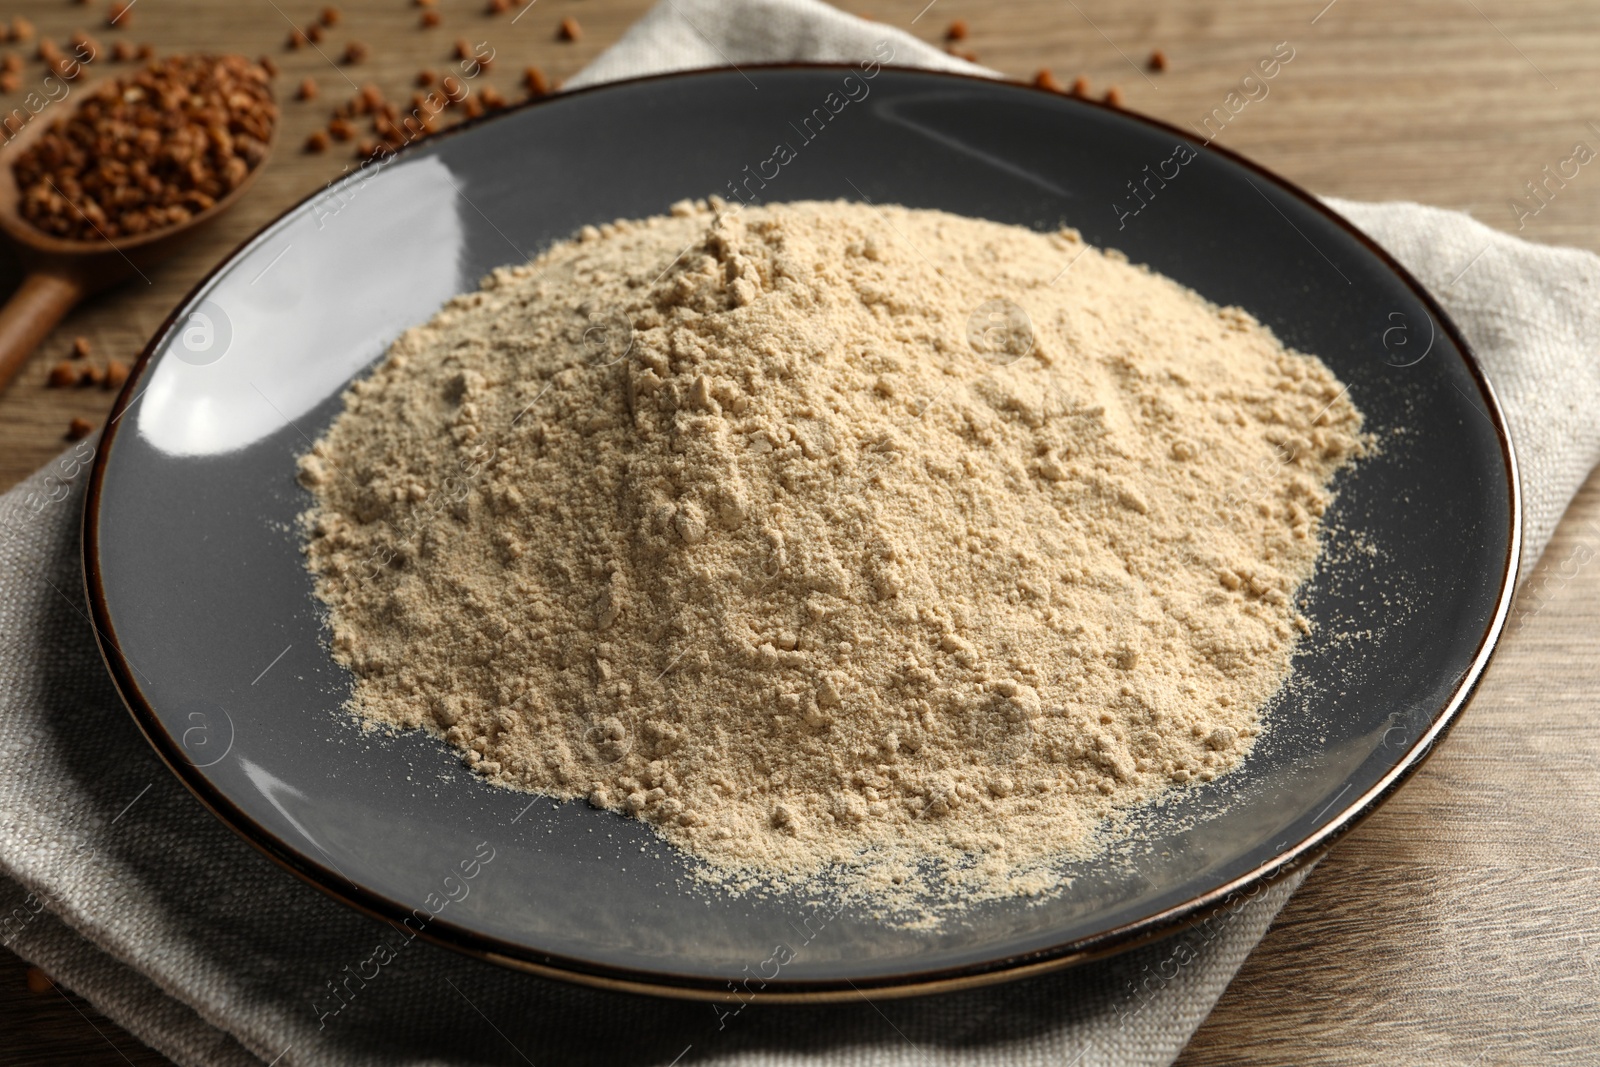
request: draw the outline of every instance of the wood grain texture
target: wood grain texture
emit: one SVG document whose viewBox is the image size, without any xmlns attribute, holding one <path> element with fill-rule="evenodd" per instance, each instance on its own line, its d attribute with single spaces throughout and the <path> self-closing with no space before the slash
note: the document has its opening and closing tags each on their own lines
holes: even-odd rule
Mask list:
<svg viewBox="0 0 1600 1067">
<path fill-rule="evenodd" d="M 1600 713 L 1600 479 L 1592 479 L 1564 521 L 1480 693 L 1451 737 L 1413 782 L 1326 858 L 1285 910 L 1179 1061 L 1186 1067 L 1245 1064 L 1598 1062 L 1591 1040 L 1600 1032 Z M 1577 141 L 1600 149 L 1599 7 L 1579 0 L 1210 0 L 1190 4 L 1149 0 L 939 0 L 911 25 L 928 0 L 846 0 L 843 6 L 937 41 L 952 18 L 965 19 L 979 60 L 1021 78 L 1047 66 L 1066 81 L 1082 73 L 1098 88 L 1118 84 L 1129 107 L 1183 125 L 1199 121 L 1279 41 L 1291 42 L 1296 56 L 1261 98 L 1233 119 L 1219 140 L 1317 193 L 1365 199 L 1409 199 L 1467 210 L 1498 229 L 1520 230 L 1513 200 L 1523 198 L 1522 236 L 1600 250 L 1600 163 L 1531 201 L 1524 186 L 1570 156 Z M 298 148 L 355 85 L 370 81 L 399 96 L 422 67 L 445 68 L 456 38 L 491 42 L 499 60 L 486 79 L 515 100 L 523 67 L 535 63 L 554 79 L 572 75 L 648 7 L 648 0 L 542 0 L 519 19 L 486 16 L 479 0 L 439 0 L 443 26 L 424 31 L 407 0 L 349 1 L 321 49 L 333 57 L 352 39 L 371 46 L 368 63 L 340 69 L 313 50 L 285 51 L 290 16 L 306 25 L 322 5 L 280 0 L 142 0 L 125 29 L 105 29 L 104 0 L 83 7 L 60 0 L 0 0 L 0 18 L 24 14 L 56 41 L 84 27 L 106 47 L 119 36 L 167 51 L 211 49 L 274 56 L 284 123 L 278 152 L 247 199 L 178 259 L 82 306 L 49 338 L 0 402 L 0 487 L 9 486 L 58 453 L 70 417 L 104 418 L 110 393 L 42 388 L 46 373 L 82 334 L 100 358 L 131 358 L 204 271 L 265 222 L 350 164 L 343 150 L 307 155 Z M 73 997 L 27 991 L 22 962 L 0 953 L 0 1063 L 163 1063 Z M 0 98 L 8 111 L 45 73 L 28 48 L 21 90 Z M 1165 49 L 1172 68 L 1159 76 L 1141 69 L 1152 47 Z M 319 82 L 319 101 L 295 103 L 292 89 L 307 75 Z M 570 15 L 583 25 L 580 42 L 557 42 L 556 25 Z M 21 279 L 13 264 L 0 264 L 0 293 Z"/>
</svg>

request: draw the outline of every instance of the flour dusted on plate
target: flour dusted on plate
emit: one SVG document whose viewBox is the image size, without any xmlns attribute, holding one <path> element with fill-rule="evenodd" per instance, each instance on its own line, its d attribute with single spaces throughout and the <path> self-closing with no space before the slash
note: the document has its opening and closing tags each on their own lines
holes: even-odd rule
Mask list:
<svg viewBox="0 0 1600 1067">
<path fill-rule="evenodd" d="M 676 205 L 671 215 L 586 229 L 524 266 L 502 269 L 398 340 L 300 465 L 316 504 L 305 516 L 307 560 L 329 613 L 333 654 L 356 675 L 351 709 L 373 722 L 441 732 L 487 780 L 634 814 L 697 858 L 712 876 L 786 882 L 823 874 L 847 889 L 904 894 L 935 871 L 969 897 L 1037 891 L 1050 859 L 1082 851 L 1114 812 L 1226 772 L 1246 756 L 1307 624 L 1293 598 L 1313 570 L 1332 475 L 1364 450 L 1360 414 L 1320 360 L 1287 349 L 1242 309 L 1216 307 L 1170 279 L 1088 246 L 1071 229 L 1050 234 L 928 210 L 814 201 L 735 210 L 715 202 Z"/>
</svg>

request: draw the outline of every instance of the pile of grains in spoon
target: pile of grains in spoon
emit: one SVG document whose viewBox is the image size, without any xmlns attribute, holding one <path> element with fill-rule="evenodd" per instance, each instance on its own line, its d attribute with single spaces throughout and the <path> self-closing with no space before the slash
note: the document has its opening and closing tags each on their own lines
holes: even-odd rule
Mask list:
<svg viewBox="0 0 1600 1067">
<path fill-rule="evenodd" d="M 231 192 L 266 158 L 277 114 L 266 68 L 240 56 L 193 55 L 153 60 L 128 76 L 96 86 L 76 110 L 54 123 L 12 163 L 23 218 L 47 234 L 78 241 L 115 240 L 175 226 L 201 213 Z"/>
<path fill-rule="evenodd" d="M 1086 849 L 1111 814 L 1225 772 L 1247 755 L 1307 623 L 1293 599 L 1313 570 L 1333 474 L 1364 450 L 1360 414 L 1319 359 L 1288 350 L 1260 323 L 1064 231 L 1049 234 L 933 211 L 808 201 L 734 211 L 715 201 L 677 204 L 670 216 L 590 227 L 527 265 L 499 270 L 394 344 L 299 467 L 315 503 L 305 516 L 307 560 L 329 614 L 332 652 L 356 677 L 350 708 L 371 722 L 438 731 L 489 781 L 637 815 L 722 878 L 787 883 L 823 874 L 847 890 L 893 894 L 937 871 L 969 897 L 1037 891 L 1048 862 Z"/>
</svg>

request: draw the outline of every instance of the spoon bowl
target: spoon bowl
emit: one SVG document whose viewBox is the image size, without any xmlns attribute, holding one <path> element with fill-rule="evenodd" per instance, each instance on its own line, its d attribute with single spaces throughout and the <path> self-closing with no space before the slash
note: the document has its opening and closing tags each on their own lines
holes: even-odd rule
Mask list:
<svg viewBox="0 0 1600 1067">
<path fill-rule="evenodd" d="M 13 169 L 17 159 L 53 125 L 69 118 L 93 93 L 88 85 L 79 89 L 76 103 L 46 121 L 47 111 L 37 115 L 0 147 L 0 229 L 24 266 L 24 280 L 0 311 L 0 393 L 4 392 L 36 346 L 80 300 L 143 272 L 172 255 L 243 196 L 266 165 L 277 139 L 278 121 L 273 121 L 265 155 L 235 187 L 209 207 L 180 223 L 135 235 L 89 241 L 60 238 L 36 227 L 21 214 L 22 192 Z"/>
</svg>

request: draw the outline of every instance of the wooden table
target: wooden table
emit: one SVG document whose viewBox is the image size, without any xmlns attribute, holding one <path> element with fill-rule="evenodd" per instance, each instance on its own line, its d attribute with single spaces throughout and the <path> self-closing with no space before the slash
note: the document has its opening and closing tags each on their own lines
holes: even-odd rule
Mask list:
<svg viewBox="0 0 1600 1067">
<path fill-rule="evenodd" d="M 1408 787 L 1331 854 L 1287 907 L 1182 1057 L 1182 1065 L 1386 1062 L 1571 1062 L 1591 1058 L 1600 1017 L 1600 894 L 1593 874 L 1600 816 L 1600 732 L 1592 650 L 1600 619 L 1600 567 L 1578 564 L 1600 550 L 1600 479 L 1593 479 L 1564 521 L 1539 576 L 1541 606 L 1509 638 L 1474 704 L 1447 744 Z M 1279 41 L 1292 44 L 1296 58 L 1218 139 L 1317 193 L 1368 199 L 1409 199 L 1462 209 L 1503 230 L 1520 229 L 1513 201 L 1582 142 L 1600 149 L 1600 8 L 1566 0 L 1215 0 L 1185 4 L 1140 0 L 938 0 L 912 24 L 928 0 L 850 0 L 849 9 L 938 41 L 952 19 L 965 19 L 979 60 L 1017 77 L 1043 68 L 1121 88 L 1128 106 L 1183 125 L 1201 118 Z M 25 14 L 56 41 L 83 27 L 108 48 L 115 39 L 152 42 L 161 52 L 226 49 L 271 56 L 282 66 L 283 140 L 253 193 L 181 258 L 81 307 L 44 345 L 0 404 L 0 489 L 12 484 L 58 453 L 69 418 L 103 419 L 111 393 L 43 388 L 47 371 L 83 335 L 98 358 L 130 359 L 201 274 L 251 232 L 352 163 L 344 150 L 308 155 L 299 147 L 357 81 L 405 94 L 419 68 L 447 66 L 455 39 L 491 40 L 500 60 L 486 79 L 517 100 L 522 68 L 535 63 L 554 79 L 573 75 L 646 9 L 649 0 L 543 0 L 518 20 L 485 14 L 480 0 L 438 0 L 444 24 L 424 31 L 406 0 L 350 0 L 320 48 L 333 57 L 352 39 L 371 46 L 366 64 L 339 70 L 314 49 L 285 50 L 289 16 L 307 24 L 321 5 L 297 0 L 144 0 L 121 29 L 105 28 L 105 4 L 4 0 L 0 15 Z M 165 1064 L 80 1001 L 37 981 L 30 992 L 22 962 L 0 953 L 0 1063 Z M 1586 168 L 1520 223 L 1524 237 L 1600 250 L 1600 168 Z M 3 98 L 8 111 L 45 73 L 28 48 L 22 90 Z M 316 103 L 294 102 L 293 87 L 310 75 L 323 91 Z M 1155 46 L 1171 57 L 1169 72 L 1149 75 L 1140 68 Z M 558 22 L 574 16 L 584 31 L 576 43 L 557 40 Z M 1554 672 L 1581 676 L 1552 695 L 1545 684 Z M 0 292 L 15 287 L 17 268 L 5 264 Z M 1530 707 L 1538 709 L 1538 730 L 1525 728 Z M 1498 929 L 1499 939 L 1458 935 Z"/>
</svg>

